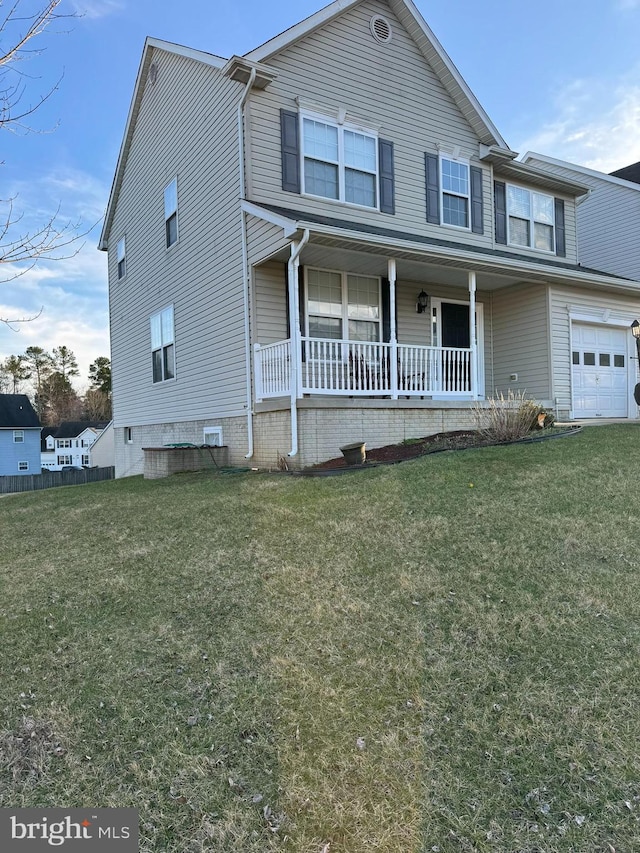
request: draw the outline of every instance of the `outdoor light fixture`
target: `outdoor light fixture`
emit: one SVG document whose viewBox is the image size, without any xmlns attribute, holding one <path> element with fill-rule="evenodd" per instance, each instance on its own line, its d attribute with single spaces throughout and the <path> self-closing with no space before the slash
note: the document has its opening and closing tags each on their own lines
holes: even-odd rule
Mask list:
<svg viewBox="0 0 640 853">
<path fill-rule="evenodd" d="M 416 307 L 416 312 L 419 314 L 427 312 L 429 298 L 427 293 L 423 289 L 419 294 L 417 298 Z M 639 328 L 640 330 L 640 323 Z"/>
<path fill-rule="evenodd" d="M 637 351 L 639 364 L 640 364 L 640 321 L 637 319 L 631 323 L 631 330 L 636 342 Z M 634 398 L 637 405 L 640 406 L 640 381 L 635 385 L 634 392 Z"/>
</svg>

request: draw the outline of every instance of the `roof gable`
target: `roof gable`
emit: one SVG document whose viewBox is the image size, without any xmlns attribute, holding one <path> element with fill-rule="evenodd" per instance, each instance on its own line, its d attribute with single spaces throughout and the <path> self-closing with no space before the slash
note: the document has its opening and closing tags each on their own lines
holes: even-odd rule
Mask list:
<svg viewBox="0 0 640 853">
<path fill-rule="evenodd" d="M 105 428 L 109 422 L 105 421 L 80 422 L 76 421 L 72 422 L 64 422 L 60 425 L 55 433 L 55 438 L 78 438 L 88 430 L 94 433 Z"/>
<path fill-rule="evenodd" d="M 31 403 L 26 395 L 18 394 L 0 394 L 0 428 L 40 428 L 40 422 L 36 413 Z"/>
<path fill-rule="evenodd" d="M 388 0 L 388 5 L 414 41 L 429 64 L 482 143 L 486 145 L 496 145 L 508 150 L 507 144 L 474 95 L 435 35 L 411 0 Z M 245 55 L 245 59 L 255 62 L 267 62 L 275 56 L 357 6 L 366 0 L 334 0 L 336 1 Z"/>
<path fill-rule="evenodd" d="M 147 81 L 153 61 L 154 52 L 160 50 L 198 61 L 217 69 L 225 68 L 226 60 L 215 55 L 158 39 L 148 37 L 145 41 L 123 137 L 111 189 L 103 226 L 98 246 L 99 250 L 106 250 L 108 246 L 108 237 L 115 211 L 115 206 L 122 181 L 126 162 L 132 140 L 136 122 Z"/>
</svg>

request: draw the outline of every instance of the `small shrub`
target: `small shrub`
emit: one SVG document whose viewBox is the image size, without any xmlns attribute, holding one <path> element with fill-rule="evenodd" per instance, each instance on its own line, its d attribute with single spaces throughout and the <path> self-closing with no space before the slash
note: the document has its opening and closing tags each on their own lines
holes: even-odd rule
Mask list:
<svg viewBox="0 0 640 853">
<path fill-rule="evenodd" d="M 539 426 L 539 415 L 545 414 L 543 427 L 553 424 L 553 416 L 548 414 L 536 401 L 526 398 L 523 391 L 515 393 L 510 390 L 506 396 L 501 393 L 487 400 L 488 405 L 484 407 L 477 406 L 474 413 L 478 432 L 484 437 L 492 441 L 513 441 L 524 437 Z"/>
</svg>

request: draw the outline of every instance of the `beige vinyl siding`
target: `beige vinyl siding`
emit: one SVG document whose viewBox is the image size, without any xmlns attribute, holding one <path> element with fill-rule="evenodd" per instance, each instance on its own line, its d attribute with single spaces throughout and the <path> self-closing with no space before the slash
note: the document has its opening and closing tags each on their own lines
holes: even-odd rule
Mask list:
<svg viewBox="0 0 640 853">
<path fill-rule="evenodd" d="M 640 281 L 640 185 L 631 185 L 619 180 L 611 180 L 586 171 L 579 171 L 532 159 L 532 164 L 588 185 L 592 188 L 590 196 L 578 205 L 577 211 L 579 260 L 582 265 Z"/>
<path fill-rule="evenodd" d="M 580 322 L 587 322 L 608 324 L 620 328 L 628 327 L 628 339 L 630 364 L 637 366 L 630 328 L 631 322 L 640 316 L 640 295 L 636 298 L 615 294 L 569 288 L 553 287 L 549 293 L 549 307 L 551 319 L 551 347 L 553 363 L 553 397 L 557 400 L 559 409 L 569 412 L 571 405 L 571 312 L 581 314 Z"/>
<path fill-rule="evenodd" d="M 268 262 L 254 269 L 254 302 L 256 310 L 256 327 L 254 333 L 254 341 L 263 345 L 289 339 L 289 331 L 287 327 L 287 271 L 286 264 L 279 262 Z"/>
<path fill-rule="evenodd" d="M 250 265 L 256 264 L 279 251 L 290 243 L 291 241 L 283 236 L 283 228 L 249 214 L 247 220 L 247 237 L 248 257 Z"/>
<path fill-rule="evenodd" d="M 487 388 L 487 397 L 497 393 L 506 394 L 510 391 L 523 392 L 528 396 L 542 400 L 549 400 L 551 396 L 551 377 L 548 323 L 547 290 L 544 285 L 522 285 L 494 291 L 492 297 L 493 361 L 494 367 L 493 388 Z M 518 379 L 514 382 L 510 378 L 510 374 L 518 374 Z"/>
<path fill-rule="evenodd" d="M 156 49 L 152 58 L 158 70 L 155 85 L 147 79 L 126 164 L 109 241 L 110 299 L 115 426 L 190 420 L 215 415 L 233 415 L 242 411 L 245 401 L 245 375 L 242 277 L 236 115 L 240 86 L 222 77 L 221 72 L 197 61 Z M 153 384 L 151 367 L 150 316 L 170 305 L 174 307 L 176 380 Z M 178 243 L 166 250 L 163 189 L 174 176 L 178 182 Z M 126 234 L 127 277 L 117 280 L 116 244 Z"/>
<path fill-rule="evenodd" d="M 478 138 L 414 42 L 386 3 L 371 0 L 350 10 L 270 59 L 268 65 L 278 71 L 278 77 L 266 90 L 252 94 L 250 115 L 252 159 L 250 189 L 253 200 L 358 222 L 477 245 L 492 246 L 493 205 L 490 167 L 484 165 L 484 236 L 460 229 L 426 224 L 424 152 L 436 154 L 440 145 L 444 154 L 459 145 L 461 157 L 477 159 L 479 148 Z M 394 142 L 396 215 L 388 215 L 364 208 L 285 192 L 281 189 L 280 108 L 298 110 L 296 98 L 301 98 L 304 107 L 313 105 L 319 113 L 335 117 L 341 108 L 346 110 L 347 120 L 378 131 L 379 136 Z M 370 34 L 369 23 L 373 14 L 383 14 L 391 24 L 394 36 L 389 44 L 378 44 Z"/>
</svg>

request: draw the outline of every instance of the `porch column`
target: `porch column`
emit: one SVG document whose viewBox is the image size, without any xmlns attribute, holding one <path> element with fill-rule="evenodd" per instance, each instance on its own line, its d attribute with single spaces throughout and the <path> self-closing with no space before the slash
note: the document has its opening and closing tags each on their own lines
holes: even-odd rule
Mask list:
<svg viewBox="0 0 640 853">
<path fill-rule="evenodd" d="M 300 395 L 301 383 L 302 349 L 300 321 L 298 278 L 300 253 L 309 240 L 309 232 L 306 228 L 301 239 L 291 243 L 291 254 L 287 266 L 290 313 L 290 383 L 291 435 L 291 449 L 288 455 L 292 457 L 297 455 L 298 448 L 297 399 Z"/>
<path fill-rule="evenodd" d="M 476 332 L 476 275 L 475 271 L 469 271 L 468 276 L 469 302 L 470 347 L 470 380 L 472 399 L 477 401 L 478 397 L 477 353 Z"/>
<path fill-rule="evenodd" d="M 388 261 L 388 274 L 390 297 L 390 362 L 389 373 L 390 379 L 391 399 L 398 400 L 398 355 L 397 340 L 396 317 L 396 260 L 391 257 Z"/>
</svg>

